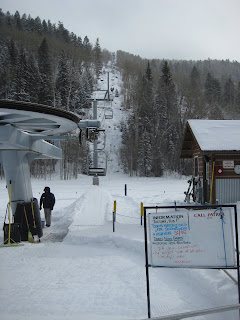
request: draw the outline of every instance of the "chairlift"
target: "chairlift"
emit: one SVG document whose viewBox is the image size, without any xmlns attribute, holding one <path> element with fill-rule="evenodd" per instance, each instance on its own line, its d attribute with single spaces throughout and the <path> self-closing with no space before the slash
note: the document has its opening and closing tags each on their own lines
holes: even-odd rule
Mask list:
<svg viewBox="0 0 240 320">
<path fill-rule="evenodd" d="M 99 168 L 89 167 L 88 170 L 88 175 L 91 176 L 106 176 L 106 168 Z"/>
<path fill-rule="evenodd" d="M 90 176 L 106 176 L 107 168 L 107 156 L 105 152 L 101 150 L 97 151 L 94 152 L 97 152 L 98 160 L 97 166 L 92 165 L 92 163 L 93 153 L 90 153 L 87 158 L 87 174 Z"/>
<path fill-rule="evenodd" d="M 107 107 L 106 109 L 105 107 L 105 112 L 104 113 L 105 119 L 113 119 L 113 111 L 111 107 Z"/>
<path fill-rule="evenodd" d="M 99 152 L 105 149 L 106 143 L 106 135 L 105 131 L 100 131 L 103 132 L 103 137 L 102 135 L 98 137 L 100 138 L 98 139 L 97 143 L 98 144 L 97 146 L 97 151 L 99 151 Z"/>
</svg>

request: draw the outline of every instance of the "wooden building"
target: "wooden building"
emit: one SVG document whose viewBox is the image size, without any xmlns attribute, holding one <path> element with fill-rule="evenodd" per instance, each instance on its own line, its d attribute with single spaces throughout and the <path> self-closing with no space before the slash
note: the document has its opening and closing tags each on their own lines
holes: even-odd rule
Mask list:
<svg viewBox="0 0 240 320">
<path fill-rule="evenodd" d="M 192 158 L 192 165 L 194 192 L 194 201 L 201 203 L 221 204 L 230 203 L 234 203 L 240 200 L 240 120 L 188 120 L 186 126 L 181 152 L 181 158 Z"/>
</svg>

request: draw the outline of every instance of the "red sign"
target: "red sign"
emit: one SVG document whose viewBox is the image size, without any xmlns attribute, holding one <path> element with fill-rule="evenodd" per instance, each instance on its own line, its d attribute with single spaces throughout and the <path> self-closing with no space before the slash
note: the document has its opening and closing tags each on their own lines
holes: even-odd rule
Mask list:
<svg viewBox="0 0 240 320">
<path fill-rule="evenodd" d="M 222 166 L 220 167 L 216 167 L 216 176 L 222 176 L 223 174 L 223 167 Z"/>
</svg>

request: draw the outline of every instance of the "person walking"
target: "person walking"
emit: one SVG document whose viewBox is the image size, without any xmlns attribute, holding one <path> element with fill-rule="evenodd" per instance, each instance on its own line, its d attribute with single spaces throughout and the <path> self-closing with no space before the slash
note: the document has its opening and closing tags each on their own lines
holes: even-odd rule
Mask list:
<svg viewBox="0 0 240 320">
<path fill-rule="evenodd" d="M 44 189 L 44 193 L 41 195 L 40 202 L 40 209 L 41 211 L 43 205 L 44 211 L 44 212 L 46 224 L 47 227 L 50 227 L 51 223 L 51 211 L 53 210 L 55 203 L 55 198 L 54 194 L 50 192 L 50 188 L 49 187 L 45 187 Z"/>
</svg>

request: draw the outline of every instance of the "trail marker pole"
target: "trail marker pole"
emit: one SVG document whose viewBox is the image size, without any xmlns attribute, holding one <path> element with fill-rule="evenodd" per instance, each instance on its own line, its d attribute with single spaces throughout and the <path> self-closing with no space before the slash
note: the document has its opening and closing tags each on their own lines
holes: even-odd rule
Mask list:
<svg viewBox="0 0 240 320">
<path fill-rule="evenodd" d="M 116 214 L 116 199 L 114 202 L 113 218 L 113 232 L 115 232 L 115 228 Z"/>
<path fill-rule="evenodd" d="M 141 225 L 142 227 L 142 223 L 143 211 L 143 203 L 141 201 Z"/>
<path fill-rule="evenodd" d="M 116 217 L 115 216 L 115 212 L 113 210 L 113 232 L 115 232 L 115 221 Z"/>
</svg>

